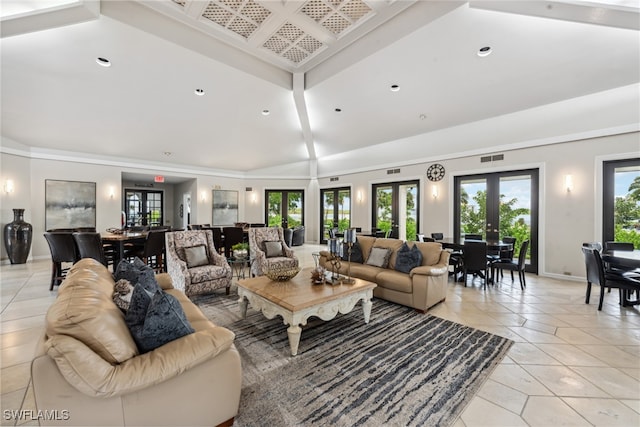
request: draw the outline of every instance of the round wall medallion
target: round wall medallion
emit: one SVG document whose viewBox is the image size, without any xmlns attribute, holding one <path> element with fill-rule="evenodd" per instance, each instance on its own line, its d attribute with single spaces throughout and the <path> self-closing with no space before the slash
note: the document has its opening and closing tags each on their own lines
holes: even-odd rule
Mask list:
<svg viewBox="0 0 640 427">
<path fill-rule="evenodd" d="M 445 173 L 445 169 L 443 165 L 437 163 L 430 166 L 427 171 L 427 178 L 431 181 L 439 181 L 444 178 Z"/>
</svg>

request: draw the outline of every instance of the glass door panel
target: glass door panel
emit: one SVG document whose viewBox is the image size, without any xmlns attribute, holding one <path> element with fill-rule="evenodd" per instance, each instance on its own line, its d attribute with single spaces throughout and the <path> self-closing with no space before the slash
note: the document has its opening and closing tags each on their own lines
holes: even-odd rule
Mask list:
<svg viewBox="0 0 640 427">
<path fill-rule="evenodd" d="M 640 249 L 640 159 L 632 159 L 628 160 L 604 162 L 603 171 L 603 199 L 603 241 L 630 242 L 634 244 L 635 249 Z"/>
<path fill-rule="evenodd" d="M 138 226 L 150 226 L 163 225 L 163 191 L 125 190 L 124 210 L 125 214 L 127 227 Z"/>
<path fill-rule="evenodd" d="M 300 225 L 304 225 L 304 191 L 300 190 L 267 190 L 265 193 L 265 199 L 267 202 L 265 215 L 268 226 L 280 226 L 284 228 L 292 228 Z"/>
<path fill-rule="evenodd" d="M 516 238 L 517 245 L 514 248 L 514 258 L 518 259 L 520 244 L 525 240 L 530 239 L 531 233 L 532 191 L 532 179 L 530 175 L 515 175 L 513 176 L 500 177 L 499 182 L 499 193 L 500 197 L 499 206 L 499 229 L 494 231 L 494 238 L 501 239 L 506 236 Z"/>
<path fill-rule="evenodd" d="M 372 195 L 374 193 L 372 227 L 378 231 L 378 235 L 382 235 L 403 240 L 415 240 L 418 227 L 418 222 L 419 214 L 418 210 L 419 202 L 419 181 L 378 184 L 373 185 Z"/>
<path fill-rule="evenodd" d="M 463 237 L 467 234 L 479 234 L 485 237 L 485 229 L 487 222 L 487 210 L 486 206 L 487 192 L 487 180 L 484 178 L 464 178 L 459 181 L 459 201 L 458 205 L 460 210 L 459 217 L 460 231 L 458 236 Z"/>
<path fill-rule="evenodd" d="M 342 232 L 351 226 L 350 218 L 351 214 L 351 207 L 350 188 L 341 188 L 339 189 L 325 189 L 321 190 L 321 231 L 322 229 L 321 243 L 326 243 L 329 238 L 329 229 L 337 228 L 339 232 Z"/>
</svg>

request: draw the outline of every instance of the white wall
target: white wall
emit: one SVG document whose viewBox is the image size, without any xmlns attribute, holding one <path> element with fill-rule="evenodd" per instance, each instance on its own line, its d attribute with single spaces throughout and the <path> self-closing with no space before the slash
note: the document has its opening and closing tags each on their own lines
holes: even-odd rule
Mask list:
<svg viewBox="0 0 640 427">
<path fill-rule="evenodd" d="M 584 277 L 584 267 L 579 247 L 583 241 L 600 240 L 599 229 L 601 198 L 601 170 L 599 166 L 602 158 L 627 158 L 640 157 L 640 132 L 624 134 L 504 151 L 504 161 L 481 164 L 477 155 L 437 160 L 447 168 L 445 178 L 438 183 L 439 196 L 436 200 L 431 197 L 431 183 L 426 180 L 425 172 L 433 161 L 401 166 L 401 174 L 386 175 L 388 167 L 355 173 L 339 175 L 337 182 L 330 182 L 330 176 L 316 178 L 294 176 L 232 178 L 198 174 L 188 175 L 193 181 L 178 185 L 173 199 L 173 222 L 179 226 L 178 210 L 184 192 L 192 193 L 192 223 L 212 223 L 211 198 L 213 189 L 234 190 L 239 191 L 239 220 L 247 222 L 264 222 L 264 190 L 269 189 L 305 189 L 306 241 L 317 242 L 320 236 L 319 223 L 320 188 L 351 187 L 353 198 L 353 225 L 369 230 L 371 226 L 371 184 L 419 178 L 421 187 L 420 232 L 443 232 L 450 235 L 453 230 L 453 177 L 459 175 L 536 167 L 540 169 L 540 274 L 563 276 L 565 272 L 578 277 Z M 0 193 L 2 227 L 13 219 L 11 208 L 26 208 L 25 217 L 34 227 L 33 258 L 49 258 L 49 251 L 42 234 L 44 230 L 44 180 L 51 179 L 97 182 L 97 229 L 101 230 L 120 225 L 121 199 L 121 173 L 126 169 L 115 166 L 33 158 L 27 152 L 23 155 L 10 154 L 3 151 L 0 155 L 2 186 L 7 178 L 15 181 L 15 191 L 11 194 Z M 563 176 L 570 172 L 574 178 L 574 191 L 568 195 L 563 188 Z M 115 198 L 109 198 L 110 187 L 116 188 Z M 127 168 L 128 172 L 150 172 Z M 6 262 L 6 253 L 2 247 L 2 260 Z M 362 201 L 357 200 L 358 191 L 362 194 Z M 246 187 L 253 187 L 251 192 L 245 191 Z"/>
</svg>

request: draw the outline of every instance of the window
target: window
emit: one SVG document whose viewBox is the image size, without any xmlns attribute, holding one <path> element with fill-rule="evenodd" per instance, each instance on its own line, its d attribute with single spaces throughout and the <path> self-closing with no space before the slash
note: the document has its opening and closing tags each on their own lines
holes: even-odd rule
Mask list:
<svg viewBox="0 0 640 427">
<path fill-rule="evenodd" d="M 626 160 L 608 161 L 603 163 L 603 241 L 633 242 L 636 249 L 640 249 L 640 159 L 628 159 Z"/>
</svg>

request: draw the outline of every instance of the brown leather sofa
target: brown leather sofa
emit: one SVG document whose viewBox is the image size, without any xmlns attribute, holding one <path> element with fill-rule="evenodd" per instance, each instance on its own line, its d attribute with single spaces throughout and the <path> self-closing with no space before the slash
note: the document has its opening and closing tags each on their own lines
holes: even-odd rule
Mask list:
<svg viewBox="0 0 640 427">
<path fill-rule="evenodd" d="M 31 366 L 31 371 L 37 409 L 51 418 L 42 420 L 42 425 L 177 426 L 205 426 L 230 425 L 238 412 L 242 377 L 240 356 L 233 343 L 235 335 L 226 328 L 215 326 L 202 313 L 181 291 L 172 288 L 170 276 L 160 273 L 156 278 L 161 288 L 178 299 L 194 332 L 163 345 L 147 353 L 140 354 L 125 322 L 123 314 L 113 301 L 114 281 L 110 272 L 100 263 L 91 259 L 83 259 L 74 265 L 59 289 L 58 297 L 48 311 L 46 318 L 46 330 Z"/>
<path fill-rule="evenodd" d="M 413 268 L 408 274 L 395 269 L 398 250 L 402 247 L 404 241 L 397 239 L 372 237 L 358 235 L 357 240 L 362 252 L 365 263 L 373 247 L 387 248 L 392 249 L 387 268 L 383 268 L 356 262 L 351 262 L 350 276 L 374 282 L 378 285 L 374 290 L 374 297 L 386 300 L 414 308 L 419 311 L 425 312 L 431 307 L 445 300 L 447 292 L 449 252 L 442 249 L 442 244 L 431 242 L 406 242 L 410 247 L 416 244 L 422 255 L 422 261 L 420 266 Z M 319 264 L 330 271 L 332 255 L 326 251 L 321 251 Z M 347 276 L 349 262 L 341 259 L 339 273 Z"/>
</svg>

